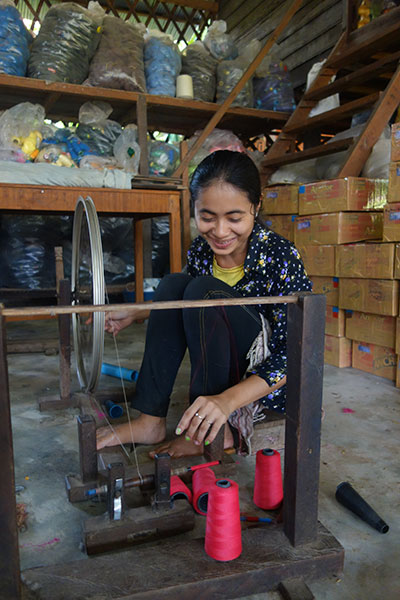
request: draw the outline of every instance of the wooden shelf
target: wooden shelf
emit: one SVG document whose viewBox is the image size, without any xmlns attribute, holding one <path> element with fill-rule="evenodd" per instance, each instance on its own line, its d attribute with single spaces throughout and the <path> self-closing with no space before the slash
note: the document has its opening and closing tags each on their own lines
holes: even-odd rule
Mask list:
<svg viewBox="0 0 400 600">
<path fill-rule="evenodd" d="M 100 100 L 108 102 L 114 107 L 110 118 L 124 125 L 128 123 L 137 123 L 137 104 L 140 96 L 144 96 L 147 107 L 147 127 L 149 131 L 160 131 L 181 134 L 189 138 L 196 130 L 203 129 L 220 105 L 214 103 L 195 101 L 96 87 L 63 83 L 48 83 L 43 80 L 0 74 L 0 109 L 6 109 L 22 102 L 40 103 L 45 109 L 46 116 L 54 120 L 77 121 L 80 106 L 87 101 Z M 290 113 L 262 110 L 251 108 L 234 107 L 228 110 L 219 123 L 218 128 L 231 130 L 243 140 L 261 134 L 267 134 L 280 129 L 289 118 Z"/>
</svg>

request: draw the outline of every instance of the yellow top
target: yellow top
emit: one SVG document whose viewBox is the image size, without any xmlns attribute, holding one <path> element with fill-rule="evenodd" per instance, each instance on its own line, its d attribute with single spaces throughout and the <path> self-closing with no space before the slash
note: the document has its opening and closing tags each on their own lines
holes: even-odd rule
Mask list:
<svg viewBox="0 0 400 600">
<path fill-rule="evenodd" d="M 214 255 L 213 262 L 213 276 L 221 280 L 227 284 L 232 287 L 244 276 L 244 266 L 242 263 L 241 265 L 229 268 L 224 268 L 218 265 L 218 264 Z"/>
</svg>

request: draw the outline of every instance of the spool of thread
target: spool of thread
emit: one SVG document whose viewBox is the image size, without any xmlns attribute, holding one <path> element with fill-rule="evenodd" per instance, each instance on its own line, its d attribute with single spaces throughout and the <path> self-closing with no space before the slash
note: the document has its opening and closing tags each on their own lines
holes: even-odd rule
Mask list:
<svg viewBox="0 0 400 600">
<path fill-rule="evenodd" d="M 278 451 L 270 449 L 264 449 L 258 451 L 256 455 L 256 465 L 254 486 L 253 501 L 257 507 L 267 510 L 273 510 L 279 507 L 283 499 L 283 488 L 281 468 L 281 459 Z"/>
<path fill-rule="evenodd" d="M 117 404 L 110 400 L 109 400 L 105 402 L 105 407 L 110 418 L 118 418 L 122 416 L 123 414 L 123 408 L 118 404 Z"/>
<path fill-rule="evenodd" d="M 170 482 L 170 492 L 171 500 L 182 499 L 187 499 L 192 504 L 192 493 L 186 485 L 179 476 L 175 475 L 171 475 Z"/>
<path fill-rule="evenodd" d="M 203 468 L 205 469 L 196 470 L 193 474 L 192 480 L 193 500 L 193 507 L 198 514 L 206 515 L 208 508 L 208 494 L 211 487 L 215 482 L 216 478 L 214 473 L 211 468 Z"/>
<path fill-rule="evenodd" d="M 176 97 L 184 99 L 193 99 L 193 81 L 191 76 L 186 74 L 178 75 L 176 82 Z"/>
<path fill-rule="evenodd" d="M 124 367 L 121 367 L 107 363 L 102 363 L 101 373 L 104 374 L 121 379 L 121 378 L 128 381 L 136 382 L 139 374 L 138 371 L 129 369 Z"/>
<path fill-rule="evenodd" d="M 389 529 L 388 525 L 348 482 L 342 482 L 337 487 L 335 495 L 337 501 L 350 510 L 368 524 L 379 532 L 383 534 L 387 533 Z"/>
<path fill-rule="evenodd" d="M 208 503 L 208 508 L 206 521 L 205 550 L 208 555 L 218 561 L 228 561 L 233 560 L 241 554 L 242 548 L 240 515 L 239 496 L 239 488 L 236 482 L 227 479 L 225 480 L 216 480 L 209 490 Z"/>
</svg>

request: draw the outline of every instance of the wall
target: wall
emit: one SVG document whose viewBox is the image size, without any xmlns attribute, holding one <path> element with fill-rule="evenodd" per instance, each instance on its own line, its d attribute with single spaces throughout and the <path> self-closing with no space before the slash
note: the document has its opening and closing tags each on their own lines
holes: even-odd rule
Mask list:
<svg viewBox="0 0 400 600">
<path fill-rule="evenodd" d="M 278 41 L 280 57 L 286 64 L 291 75 L 293 86 L 300 95 L 303 93 L 307 74 L 313 63 L 327 57 L 341 35 L 345 11 L 345 0 L 303 0 L 303 4 L 294 16 Z M 219 18 L 227 21 L 228 29 L 239 47 L 243 47 L 251 40 L 255 38 L 265 43 L 272 32 L 294 0 L 219 0 Z"/>
</svg>

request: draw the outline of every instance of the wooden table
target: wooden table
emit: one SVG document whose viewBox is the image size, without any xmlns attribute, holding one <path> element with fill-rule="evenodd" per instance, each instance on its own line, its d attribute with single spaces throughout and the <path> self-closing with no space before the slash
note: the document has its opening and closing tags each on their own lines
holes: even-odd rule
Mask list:
<svg viewBox="0 0 400 600">
<path fill-rule="evenodd" d="M 148 218 L 164 215 L 169 215 L 169 240 L 170 268 L 171 272 L 179 272 L 181 268 L 181 246 L 180 189 L 127 189 L 66 187 L 60 186 L 44 186 L 20 184 L 0 184 L 0 211 L 11 213 L 19 212 L 45 214 L 73 213 L 79 196 L 90 196 L 94 201 L 97 211 L 101 215 L 132 217 L 134 221 L 134 248 L 136 301 L 143 302 L 143 281 L 144 275 L 143 262 L 144 258 L 142 220 Z"/>
</svg>

